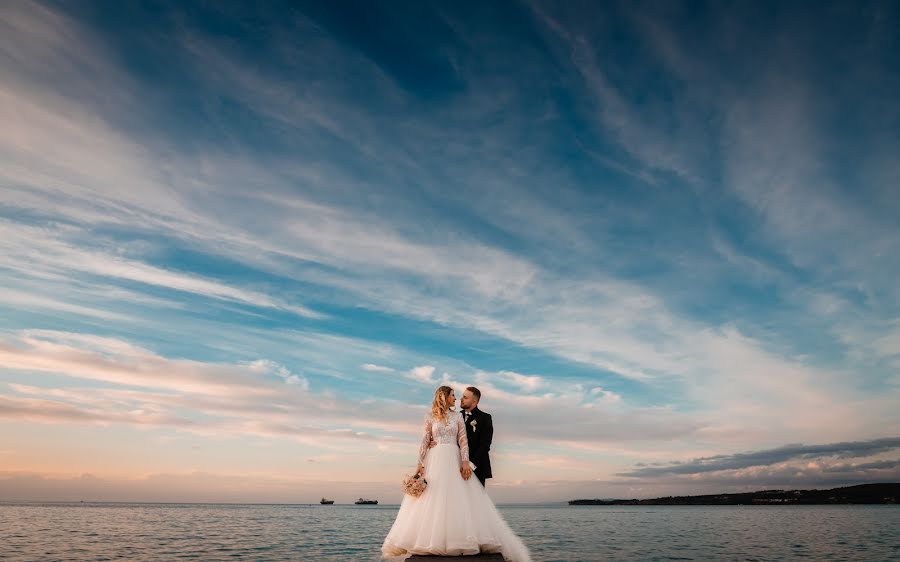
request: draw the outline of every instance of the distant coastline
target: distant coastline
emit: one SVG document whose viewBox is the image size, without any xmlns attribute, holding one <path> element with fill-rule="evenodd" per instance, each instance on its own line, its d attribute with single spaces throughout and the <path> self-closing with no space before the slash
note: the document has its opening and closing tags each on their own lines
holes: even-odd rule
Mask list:
<svg viewBox="0 0 900 562">
<path fill-rule="evenodd" d="M 812 505 L 837 504 L 900 504 L 900 483 L 882 483 L 880 484 L 867 484 L 823 490 L 766 490 L 742 493 L 731 493 L 691 496 L 672 496 L 649 499 L 616 499 L 612 500 L 590 499 L 579 499 L 568 501 L 569 505 L 604 505 L 608 506 L 627 505 L 784 505 L 789 504 Z"/>
</svg>

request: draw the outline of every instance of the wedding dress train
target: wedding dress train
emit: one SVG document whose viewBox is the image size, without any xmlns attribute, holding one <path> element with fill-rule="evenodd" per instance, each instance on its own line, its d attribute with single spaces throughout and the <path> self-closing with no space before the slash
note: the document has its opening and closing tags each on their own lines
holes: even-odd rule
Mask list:
<svg viewBox="0 0 900 562">
<path fill-rule="evenodd" d="M 382 546 L 382 553 L 388 560 L 402 560 L 414 554 L 467 555 L 482 553 L 501 553 L 507 562 L 530 562 L 531 558 L 526 547 L 509 527 L 474 474 L 466 481 L 460 474 L 461 463 L 468 460 L 468 446 L 461 413 L 450 411 L 444 423 L 426 415 L 424 427 L 425 432 L 419 454 L 419 462 L 424 465 L 427 488 L 419 498 L 404 495 L 397 517 Z M 432 436 L 438 445 L 428 449 Z"/>
</svg>

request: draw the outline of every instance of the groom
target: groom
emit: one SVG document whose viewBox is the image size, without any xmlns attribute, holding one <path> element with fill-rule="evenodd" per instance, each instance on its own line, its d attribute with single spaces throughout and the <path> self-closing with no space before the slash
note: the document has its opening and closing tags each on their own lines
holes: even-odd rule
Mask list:
<svg viewBox="0 0 900 562">
<path fill-rule="evenodd" d="M 460 400 L 468 440 L 470 461 L 476 466 L 474 473 L 484 487 L 486 479 L 492 477 L 489 453 L 493 435 L 492 419 L 491 415 L 480 410 L 478 406 L 481 396 L 480 390 L 473 386 L 466 388 Z"/>
<path fill-rule="evenodd" d="M 470 385 L 463 393 L 460 401 L 467 437 L 469 449 L 469 459 L 476 467 L 473 473 L 484 487 L 486 479 L 492 477 L 489 451 L 492 443 L 493 431 L 491 415 L 480 410 L 478 406 L 481 396 L 480 389 Z M 429 447 L 436 447 L 436 442 L 432 440 Z"/>
</svg>

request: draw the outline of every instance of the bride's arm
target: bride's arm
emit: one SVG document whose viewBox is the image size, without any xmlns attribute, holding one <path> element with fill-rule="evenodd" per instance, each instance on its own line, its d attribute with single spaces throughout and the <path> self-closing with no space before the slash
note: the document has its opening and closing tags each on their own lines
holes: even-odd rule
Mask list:
<svg viewBox="0 0 900 562">
<path fill-rule="evenodd" d="M 469 449 L 467 435 L 462 415 L 458 416 L 457 429 L 457 439 L 461 454 L 461 459 L 463 464 L 468 464 L 469 460 Z"/>
<path fill-rule="evenodd" d="M 461 474 L 466 481 L 471 476 L 472 472 L 469 461 L 469 449 L 466 431 L 462 415 L 459 415 L 457 425 L 457 437 L 461 458 Z"/>
<path fill-rule="evenodd" d="M 432 441 L 432 425 L 430 416 L 426 415 L 424 419 L 424 433 L 422 441 L 419 448 L 418 457 L 417 472 L 424 473 L 424 459 L 426 454 L 429 449 L 430 442 Z"/>
</svg>

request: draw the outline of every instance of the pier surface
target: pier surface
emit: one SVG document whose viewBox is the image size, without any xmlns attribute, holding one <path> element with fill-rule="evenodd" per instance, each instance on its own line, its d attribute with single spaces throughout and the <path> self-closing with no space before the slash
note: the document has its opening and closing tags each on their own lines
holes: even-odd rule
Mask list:
<svg viewBox="0 0 900 562">
<path fill-rule="evenodd" d="M 414 555 L 406 560 L 411 561 L 450 562 L 503 562 L 503 558 L 501 554 L 497 553 L 498 554 L 484 554 L 461 556 L 447 556 L 425 555 Z"/>
</svg>

